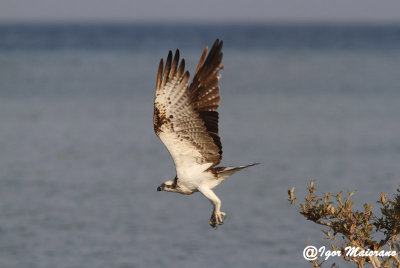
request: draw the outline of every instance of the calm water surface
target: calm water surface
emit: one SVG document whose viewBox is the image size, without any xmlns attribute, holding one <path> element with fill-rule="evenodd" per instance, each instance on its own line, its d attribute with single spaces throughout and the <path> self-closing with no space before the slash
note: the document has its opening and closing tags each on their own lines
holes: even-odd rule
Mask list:
<svg viewBox="0 0 400 268">
<path fill-rule="evenodd" d="M 107 25 L 61 25 L 55 26 L 1 25 L 0 33 L 0 267 L 7 267 L 242 267 L 309 267 L 301 255 L 308 239 L 316 246 L 328 246 L 319 228 L 308 222 L 287 202 L 287 189 L 295 186 L 300 200 L 310 179 L 315 179 L 317 190 L 334 192 L 358 189 L 354 199 L 358 207 L 365 202 L 375 204 L 381 191 L 394 193 L 400 178 L 400 87 L 400 26 L 266 25 L 245 26 Z M 156 71 L 159 59 L 167 56 L 168 50 L 179 47 L 192 73 L 204 46 L 212 44 L 216 36 L 224 39 L 224 67 L 221 82 L 220 130 L 224 149 L 223 166 L 259 162 L 263 164 L 238 173 L 219 186 L 216 191 L 228 216 L 224 225 L 214 231 L 208 224 L 212 207 L 200 193 L 188 196 L 156 192 L 156 187 L 165 180 L 175 176 L 174 166 L 168 153 L 153 132 L 152 115 Z M 349 267 L 336 258 L 339 267 Z"/>
</svg>

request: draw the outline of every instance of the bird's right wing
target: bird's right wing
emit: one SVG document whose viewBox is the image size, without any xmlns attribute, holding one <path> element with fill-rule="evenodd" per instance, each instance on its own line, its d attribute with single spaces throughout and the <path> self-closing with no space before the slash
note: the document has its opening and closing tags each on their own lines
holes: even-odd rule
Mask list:
<svg viewBox="0 0 400 268">
<path fill-rule="evenodd" d="M 173 158 L 177 171 L 182 172 L 189 171 L 195 168 L 202 168 L 206 169 L 219 159 L 219 149 L 208 132 L 203 119 L 195 109 L 191 94 L 188 88 L 189 74 L 185 69 L 185 63 L 183 59 L 178 68 L 179 56 L 179 50 L 177 50 L 172 61 L 172 52 L 170 51 L 164 68 L 163 60 L 161 58 L 157 76 L 157 81 L 155 98 L 154 103 L 154 115 L 153 119 L 155 132 L 167 148 Z"/>
</svg>

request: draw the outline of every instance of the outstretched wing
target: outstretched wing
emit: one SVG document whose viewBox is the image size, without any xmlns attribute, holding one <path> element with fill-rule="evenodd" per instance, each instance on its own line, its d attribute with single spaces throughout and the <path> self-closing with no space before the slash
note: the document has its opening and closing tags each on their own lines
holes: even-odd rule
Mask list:
<svg viewBox="0 0 400 268">
<path fill-rule="evenodd" d="M 216 112 L 220 101 L 218 81 L 218 73 L 221 68 L 222 55 L 221 51 L 222 45 L 222 41 L 217 40 L 214 44 L 206 59 L 207 47 L 203 52 L 192 83 L 188 88 L 189 72 L 185 71 L 185 62 L 183 58 L 178 68 L 179 58 L 179 49 L 172 60 L 172 51 L 170 51 L 164 68 L 163 60 L 161 59 L 158 71 L 154 108 L 154 128 L 155 132 L 165 145 L 173 158 L 177 170 L 188 169 L 194 168 L 200 164 L 208 164 L 207 167 L 216 165 L 221 162 L 222 154 L 222 148 L 218 131 L 218 112 Z"/>
<path fill-rule="evenodd" d="M 200 59 L 195 75 L 189 89 L 190 90 L 195 111 L 199 113 L 200 116 L 203 120 L 208 133 L 213 139 L 219 150 L 218 149 L 219 158 L 215 165 L 220 164 L 222 157 L 222 146 L 218 132 L 218 125 L 219 115 L 217 111 L 221 99 L 219 93 L 220 89 L 218 84 L 220 76 L 219 71 L 224 67 L 221 65 L 223 56 L 222 51 L 223 42 L 217 39 L 214 43 L 206 59 L 205 58 L 208 48 L 205 48 Z"/>
</svg>

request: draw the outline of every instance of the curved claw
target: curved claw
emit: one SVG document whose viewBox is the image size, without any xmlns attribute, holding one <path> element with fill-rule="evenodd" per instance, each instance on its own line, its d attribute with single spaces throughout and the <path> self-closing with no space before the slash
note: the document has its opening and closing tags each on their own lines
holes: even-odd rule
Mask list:
<svg viewBox="0 0 400 268">
<path fill-rule="evenodd" d="M 220 212 L 217 212 L 213 213 L 210 219 L 209 223 L 211 227 L 216 228 L 217 228 L 218 225 L 222 225 L 226 215 L 226 213 L 222 212 L 218 211 Z"/>
</svg>

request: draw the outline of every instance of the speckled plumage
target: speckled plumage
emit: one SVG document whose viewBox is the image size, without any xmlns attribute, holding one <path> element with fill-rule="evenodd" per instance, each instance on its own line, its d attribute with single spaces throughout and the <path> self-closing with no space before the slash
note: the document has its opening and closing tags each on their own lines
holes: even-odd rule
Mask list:
<svg viewBox="0 0 400 268">
<path fill-rule="evenodd" d="M 189 72 L 185 70 L 185 62 L 183 58 L 179 64 L 180 52 L 176 50 L 174 58 L 170 50 L 165 65 L 162 58 L 158 68 L 154 108 L 154 114 L 153 119 L 155 132 L 167 148 L 173 159 L 176 167 L 177 175 L 174 180 L 170 180 L 160 185 L 159 190 L 189 194 L 199 191 L 207 197 L 214 206 L 214 210 L 209 224 L 214 227 L 223 222 L 224 213 L 220 211 L 220 201 L 212 190 L 224 180 L 235 172 L 248 166 L 232 167 L 216 167 L 222 160 L 222 145 L 220 139 L 218 125 L 219 115 L 217 111 L 221 99 L 219 93 L 220 89 L 218 83 L 220 77 L 219 72 L 222 68 L 222 42 L 217 39 L 207 56 L 207 46 L 203 51 L 192 82 L 188 87 Z"/>
</svg>

